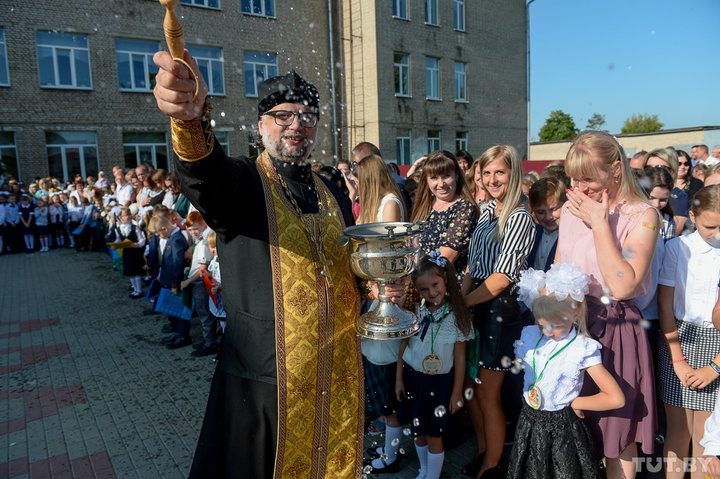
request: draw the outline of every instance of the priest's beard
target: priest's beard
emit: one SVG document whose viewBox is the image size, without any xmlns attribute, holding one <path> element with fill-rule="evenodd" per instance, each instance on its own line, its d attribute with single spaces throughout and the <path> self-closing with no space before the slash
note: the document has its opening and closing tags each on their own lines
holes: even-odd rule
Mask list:
<svg viewBox="0 0 720 479">
<path fill-rule="evenodd" d="M 286 132 L 288 137 L 292 136 L 304 138 L 303 144 L 296 148 L 288 148 L 284 146 L 284 141 L 286 134 L 281 135 L 278 140 L 272 140 L 267 133 L 261 135 L 263 145 L 271 156 L 282 161 L 299 164 L 305 161 L 314 148 L 314 140 L 309 138 L 307 135 L 303 135 L 296 133 L 291 134 Z"/>
</svg>

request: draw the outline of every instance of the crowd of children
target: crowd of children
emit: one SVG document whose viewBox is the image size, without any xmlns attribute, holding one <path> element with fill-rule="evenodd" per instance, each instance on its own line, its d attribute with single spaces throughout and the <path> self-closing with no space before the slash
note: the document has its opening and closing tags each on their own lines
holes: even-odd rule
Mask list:
<svg viewBox="0 0 720 479">
<path fill-rule="evenodd" d="M 514 357 L 501 357 L 495 370 L 513 372 L 519 386 L 502 388 L 504 406 L 513 404 L 512 394 L 520 400 L 506 439 L 513 444 L 508 460 L 488 465 L 480 433 L 477 454 L 462 472 L 475 478 L 620 477 L 602 441 L 608 436 L 593 429 L 586 419 L 631 410 L 642 391 L 628 395 L 627 385 L 605 358 L 610 352 L 588 323 L 599 307 L 588 288 L 597 276 L 556 253 L 562 214 L 578 215 L 593 201 L 607 208 L 608 190 L 597 187 L 597 198 L 593 197 L 595 177 L 568 178 L 562 164 L 552 164 L 540 174 L 510 175 L 506 166 L 492 159 L 481 164 L 464 152 L 457 163 L 468 177 L 451 178 L 459 187 L 469 182 L 482 211 L 487 214 L 486 202 L 499 208 L 489 221 L 501 214 L 503 188 L 516 179 L 523 192 L 518 208 L 527 208 L 535 223 L 531 252 L 501 252 L 506 240 L 489 246 L 499 249 L 502 261 L 520 261 L 524 271 L 506 295 L 523 308 L 521 330 L 513 343 Z M 653 383 L 660 408 L 655 447 L 661 448 L 666 477 L 683 477 L 687 468 L 693 476 L 720 479 L 720 298 L 720 188 L 713 180 L 720 170 L 712 166 L 703 175 L 693 175 L 692 157 L 681 151 L 663 147 L 642 155 L 637 169 L 629 170 L 632 162 L 595 171 L 613 189 L 620 190 L 623 168 L 634 173 L 633 184 L 644 191 L 645 202 L 659 212 L 656 223 L 640 222 L 636 227 L 657 232 L 654 254 L 642 286 L 624 296 L 641 314 L 641 332 L 650 348 L 655 378 L 643 378 Z M 198 357 L 217 354 L 225 322 L 215 233 L 180 193 L 176 181 L 166 173 L 139 167 L 136 171 L 114 170 L 117 182 L 78 178 L 63 185 L 57 179 L 39 179 L 28 187 L 10 178 L 0 185 L 0 254 L 45 252 L 61 248 L 112 253 L 115 268 L 129 279 L 129 298 L 155 298 L 155 306 L 169 298 L 182 305 L 182 312 L 169 312 L 163 340 L 169 350 L 191 345 L 190 326 L 195 320 L 203 335 L 191 354 Z M 402 434 L 413 435 L 420 468 L 418 479 L 438 478 L 442 471 L 448 431 L 453 431 L 453 414 L 474 403 L 480 382 L 477 359 L 478 312 L 468 309 L 452 261 L 435 250 L 423 256 L 410 279 L 422 302 L 416 307 L 422 324 L 419 334 L 399 342 L 364 341 L 367 422 L 371 430 L 385 430 L 384 445 L 370 448 L 365 473 L 393 473 L 400 469 L 399 445 Z M 344 184 L 370 168 L 343 166 L 343 175 L 330 168 L 329 177 L 345 185 L 353 201 L 368 196 L 361 183 Z M 413 205 L 399 200 L 411 197 L 423 178 L 420 166 L 405 180 L 405 190 L 393 195 L 401 213 L 412 210 Z M 625 207 L 621 200 L 613 209 L 592 207 L 593 214 L 609 217 Z M 384 207 L 375 203 L 362 220 L 373 221 Z M 632 262 L 638 251 L 621 249 L 622 261 Z M 605 306 L 615 300 L 609 289 L 599 298 Z M 639 408 L 634 415 L 656 414 Z M 122 203 L 114 191 L 123 188 Z M 602 472 L 604 453 L 608 470 Z M 382 164 L 377 154 L 370 161 Z M 497 179 L 482 179 L 487 172 Z M 378 197 L 388 196 L 389 186 Z M 504 321 L 501 316 L 486 321 Z"/>
<path fill-rule="evenodd" d="M 174 181 L 171 174 L 142 165 L 127 172 L 115 166 L 113 176 L 124 184 L 109 182 L 101 172 L 97 181 L 78 177 L 63 184 L 52 178 L 39 179 L 27 186 L 9 177 L 0 186 L 0 255 L 24 253 L 43 253 L 58 249 L 73 248 L 78 252 L 96 251 L 108 254 L 110 265 L 129 279 L 129 299 L 147 299 L 153 305 L 144 313 L 155 314 L 162 289 L 176 298 L 186 312 L 181 317 L 168 313 L 169 320 L 161 332 L 170 334 L 162 339 L 170 350 L 191 345 L 190 326 L 195 317 L 202 332 L 202 341 L 193 345 L 192 356 L 199 357 L 218 354 L 218 338 L 222 337 L 225 313 L 222 306 L 219 263 L 215 246 L 215 233 L 208 228 L 200 213 L 187 206 L 177 209 L 176 204 L 184 204 L 180 195 L 173 192 Z M 116 192 L 123 189 L 120 201 Z"/>
</svg>

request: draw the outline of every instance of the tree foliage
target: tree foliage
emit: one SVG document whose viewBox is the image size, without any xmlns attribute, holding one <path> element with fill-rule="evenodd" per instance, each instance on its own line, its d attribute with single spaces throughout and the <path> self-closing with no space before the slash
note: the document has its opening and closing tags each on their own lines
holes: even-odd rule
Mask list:
<svg viewBox="0 0 720 479">
<path fill-rule="evenodd" d="M 622 134 L 631 133 L 641 133 L 658 131 L 665 125 L 659 121 L 657 114 L 653 115 L 645 114 L 634 114 L 625 120 L 621 132 Z"/>
<path fill-rule="evenodd" d="M 591 130 L 601 130 L 606 123 L 605 116 L 598 113 L 594 113 L 587 121 L 586 129 Z"/>
<path fill-rule="evenodd" d="M 545 123 L 539 132 L 539 137 L 541 141 L 565 140 L 572 139 L 577 135 L 578 131 L 572 116 L 560 110 L 556 110 L 551 112 Z"/>
</svg>

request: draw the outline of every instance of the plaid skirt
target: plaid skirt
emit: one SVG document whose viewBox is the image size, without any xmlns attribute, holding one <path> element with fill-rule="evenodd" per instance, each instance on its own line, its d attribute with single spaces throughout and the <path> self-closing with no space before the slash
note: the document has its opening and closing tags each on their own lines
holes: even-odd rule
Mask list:
<svg viewBox="0 0 720 479">
<path fill-rule="evenodd" d="M 713 411 L 720 386 L 720 378 L 716 379 L 703 389 L 692 390 L 682 385 L 670 363 L 671 359 L 664 339 L 661 335 L 659 342 L 659 373 L 661 398 L 666 403 L 678 407 L 694 410 Z M 681 320 L 676 320 L 680 345 L 687 362 L 694 370 L 707 366 L 720 351 L 720 332 L 714 328 L 703 328 Z"/>
<path fill-rule="evenodd" d="M 398 403 L 396 398 L 395 391 L 396 373 L 397 363 L 393 363 L 386 365 L 377 365 L 372 363 L 363 355 L 363 364 L 365 380 L 365 414 L 367 418 L 389 415 L 397 412 Z"/>
</svg>

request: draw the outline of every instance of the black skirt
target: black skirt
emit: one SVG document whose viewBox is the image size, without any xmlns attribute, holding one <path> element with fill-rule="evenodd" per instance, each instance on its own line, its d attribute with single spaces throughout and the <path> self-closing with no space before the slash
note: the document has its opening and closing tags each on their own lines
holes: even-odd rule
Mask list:
<svg viewBox="0 0 720 479">
<path fill-rule="evenodd" d="M 514 356 L 513 344 L 520 336 L 523 325 L 523 321 L 516 294 L 509 291 L 514 286 L 510 286 L 498 296 L 489 302 L 477 305 L 473 309 L 473 317 L 474 325 L 477 331 L 478 345 L 478 356 L 479 368 L 502 371 L 508 370 Z"/>
<path fill-rule="evenodd" d="M 600 469 L 600 458 L 591 435 L 583 420 L 578 417 L 570 407 L 557 411 L 548 411 L 534 410 L 523 402 L 523 408 L 519 418 L 507 473 L 507 479 L 598 479 L 602 477 Z"/>
<path fill-rule="evenodd" d="M 143 267 L 145 263 L 144 256 L 144 248 L 124 248 L 122 260 L 123 266 L 123 275 L 128 276 L 134 276 L 143 275 L 144 273 Z"/>
<path fill-rule="evenodd" d="M 395 389 L 396 374 L 397 362 L 386 365 L 377 365 L 372 363 L 363 356 L 363 363 L 365 382 L 365 410 L 366 418 L 389 415 L 397 412 L 398 403 L 396 398 Z"/>
<path fill-rule="evenodd" d="M 427 374 L 417 371 L 409 365 L 403 364 L 403 379 L 407 396 L 400 402 L 398 414 L 400 421 L 404 424 L 410 423 L 412 432 L 414 437 L 429 435 L 435 437 L 441 437 L 450 413 L 450 398 L 454 382 L 454 367 L 449 373 L 433 375 Z"/>
</svg>

